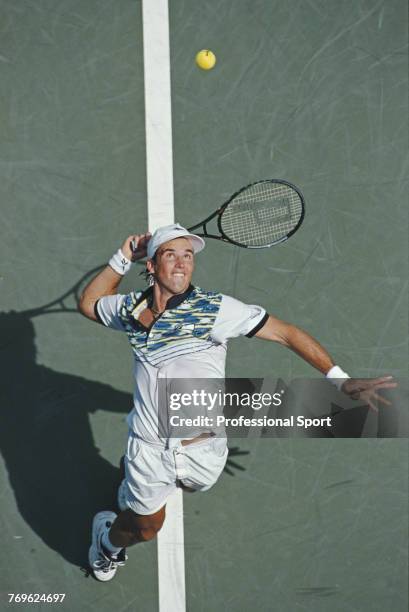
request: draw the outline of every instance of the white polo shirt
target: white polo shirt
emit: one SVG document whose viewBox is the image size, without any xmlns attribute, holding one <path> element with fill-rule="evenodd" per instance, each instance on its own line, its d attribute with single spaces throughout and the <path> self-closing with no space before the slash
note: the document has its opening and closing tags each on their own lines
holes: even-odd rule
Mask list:
<svg viewBox="0 0 409 612">
<path fill-rule="evenodd" d="M 135 389 L 133 397 L 134 406 L 127 418 L 128 425 L 136 435 L 147 442 L 161 446 L 167 446 L 170 441 L 160 437 L 158 433 L 158 378 L 224 378 L 227 347 L 227 340 L 242 335 L 253 336 L 264 324 L 269 316 L 261 306 L 249 305 L 222 293 L 220 307 L 210 334 L 211 346 L 203 350 L 167 359 L 165 363 L 155 366 L 146 361 L 141 361 L 134 356 L 133 371 L 135 382 Z M 119 294 L 101 297 L 96 306 L 96 313 L 101 323 L 112 329 L 125 332 L 120 313 L 126 295 Z"/>
</svg>

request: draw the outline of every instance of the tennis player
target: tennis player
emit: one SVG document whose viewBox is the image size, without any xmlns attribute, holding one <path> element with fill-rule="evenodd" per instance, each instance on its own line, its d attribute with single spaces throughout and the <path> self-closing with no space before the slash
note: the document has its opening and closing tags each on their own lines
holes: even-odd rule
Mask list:
<svg viewBox="0 0 409 612">
<path fill-rule="evenodd" d="M 325 349 L 306 332 L 267 313 L 260 305 L 249 305 L 221 293 L 205 291 L 191 284 L 195 254 L 204 249 L 205 243 L 201 237 L 191 234 L 178 223 L 157 229 L 152 236 L 148 233 L 129 236 L 104 269 L 87 285 L 80 299 L 79 310 L 83 315 L 112 329 L 126 333 L 133 353 L 135 386 L 132 409 L 127 418 L 129 433 L 125 458 L 125 475 L 118 492 L 119 515 L 109 511 L 98 512 L 93 520 L 89 562 L 95 577 L 102 581 L 109 581 L 127 558 L 125 548 L 154 538 L 164 522 L 167 497 L 179 486 L 188 492 L 208 490 L 215 484 L 224 468 L 228 454 L 226 438 L 205 433 L 185 439 L 162 438 L 158 433 L 158 380 L 162 378 L 224 378 L 227 340 L 242 335 L 274 341 L 294 351 L 353 398 L 362 397 L 376 410 L 376 401 L 389 403 L 375 392 L 392 384 L 389 377 L 366 380 L 352 379 L 335 364 Z M 143 292 L 117 293 L 120 282 L 135 261 L 146 256 L 150 287 Z"/>
</svg>

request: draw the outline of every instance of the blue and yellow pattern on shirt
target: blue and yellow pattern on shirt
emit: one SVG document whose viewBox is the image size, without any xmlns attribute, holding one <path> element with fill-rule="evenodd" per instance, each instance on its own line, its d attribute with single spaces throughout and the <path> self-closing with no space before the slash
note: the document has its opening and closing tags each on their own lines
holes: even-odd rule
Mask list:
<svg viewBox="0 0 409 612">
<path fill-rule="evenodd" d="M 173 308 L 167 309 L 152 326 L 149 331 L 138 323 L 139 314 L 147 307 L 147 300 L 141 292 L 132 292 L 126 296 L 120 311 L 121 320 L 136 358 L 141 361 L 148 361 L 151 365 L 158 366 L 175 357 L 192 353 L 210 348 L 214 343 L 211 338 L 211 332 L 220 308 L 222 294 L 204 291 L 196 286 L 188 295 L 185 300 Z"/>
</svg>

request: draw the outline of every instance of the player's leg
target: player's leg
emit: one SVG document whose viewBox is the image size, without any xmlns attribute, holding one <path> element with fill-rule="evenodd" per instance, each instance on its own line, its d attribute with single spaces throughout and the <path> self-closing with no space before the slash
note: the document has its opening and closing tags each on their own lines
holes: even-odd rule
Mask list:
<svg viewBox="0 0 409 612">
<path fill-rule="evenodd" d="M 118 515 L 109 532 L 109 539 L 113 546 L 122 548 L 131 546 L 137 543 L 148 541 L 154 538 L 162 526 L 165 519 L 165 505 L 158 511 L 149 515 L 141 515 L 136 513 L 130 509 L 125 510 Z"/>
<path fill-rule="evenodd" d="M 118 515 L 112 512 L 100 512 L 93 519 L 92 542 L 89 552 L 89 562 L 96 579 L 105 581 L 112 579 L 116 572 L 118 565 L 123 565 L 126 559 L 125 548 L 139 542 L 144 542 L 154 538 L 164 522 L 166 499 L 176 487 L 174 470 L 166 458 L 166 452 L 145 443 L 131 434 L 128 441 L 127 451 L 121 466 L 124 477 L 118 491 L 118 505 L 121 511 Z"/>
<path fill-rule="evenodd" d="M 152 515 L 139 515 L 129 509 L 123 511 L 117 516 L 114 512 L 106 511 L 100 512 L 95 515 L 92 528 L 92 542 L 89 552 L 89 563 L 95 577 L 101 581 L 107 581 L 113 578 L 119 566 L 124 565 L 127 558 L 125 548 L 139 542 L 145 542 L 154 538 L 163 524 L 165 517 L 165 505 Z"/>
</svg>

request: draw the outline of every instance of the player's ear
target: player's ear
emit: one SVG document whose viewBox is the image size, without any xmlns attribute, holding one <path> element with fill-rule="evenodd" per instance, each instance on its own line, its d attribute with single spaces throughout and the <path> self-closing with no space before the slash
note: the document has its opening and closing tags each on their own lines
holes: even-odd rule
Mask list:
<svg viewBox="0 0 409 612">
<path fill-rule="evenodd" d="M 153 260 L 152 259 L 148 259 L 146 263 L 146 269 L 148 273 L 153 274 L 155 271 L 155 264 Z"/>
</svg>

